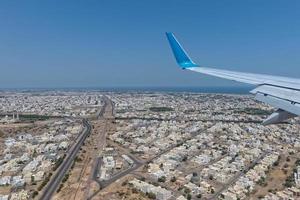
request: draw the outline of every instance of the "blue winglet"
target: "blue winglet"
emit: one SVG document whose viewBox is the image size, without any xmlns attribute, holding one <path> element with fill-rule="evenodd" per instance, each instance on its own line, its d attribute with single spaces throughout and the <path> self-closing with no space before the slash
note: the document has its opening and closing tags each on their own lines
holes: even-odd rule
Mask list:
<svg viewBox="0 0 300 200">
<path fill-rule="evenodd" d="M 183 69 L 191 67 L 197 67 L 198 65 L 193 62 L 177 40 L 173 33 L 167 32 L 166 35 L 172 50 L 177 62 L 179 65 L 179 66 L 183 68 Z"/>
</svg>

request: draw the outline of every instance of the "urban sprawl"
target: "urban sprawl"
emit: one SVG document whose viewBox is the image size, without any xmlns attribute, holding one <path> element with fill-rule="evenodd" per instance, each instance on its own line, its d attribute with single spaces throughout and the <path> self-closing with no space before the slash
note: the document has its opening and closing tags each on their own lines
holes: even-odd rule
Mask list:
<svg viewBox="0 0 300 200">
<path fill-rule="evenodd" d="M 295 118 L 281 124 L 265 126 L 261 125 L 262 120 L 272 113 L 275 109 L 254 100 L 252 96 L 243 95 L 186 93 L 142 92 L 101 92 L 93 91 L 85 92 L 63 91 L 17 92 L 8 91 L 0 93 L 0 200 L 51 199 L 104 199 L 117 200 L 121 199 L 144 200 L 152 199 L 165 200 L 215 199 L 226 200 L 257 199 L 273 200 L 300 199 L 300 151 L 299 120 Z"/>
</svg>

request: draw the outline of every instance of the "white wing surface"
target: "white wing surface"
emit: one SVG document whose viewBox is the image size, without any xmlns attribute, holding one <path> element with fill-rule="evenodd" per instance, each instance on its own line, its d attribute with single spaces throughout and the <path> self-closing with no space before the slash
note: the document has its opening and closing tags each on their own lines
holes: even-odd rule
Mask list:
<svg viewBox="0 0 300 200">
<path fill-rule="evenodd" d="M 244 83 L 252 84 L 258 86 L 253 90 L 249 92 L 255 95 L 255 99 L 269 104 L 278 110 L 268 117 L 263 123 L 264 125 L 282 122 L 283 120 L 300 115 L 300 79 L 277 76 L 258 74 L 239 72 L 224 70 L 217 69 L 206 67 L 201 67 L 193 62 L 172 33 L 166 33 L 169 42 L 172 50 L 177 62 L 181 68 L 201 73 Z"/>
</svg>

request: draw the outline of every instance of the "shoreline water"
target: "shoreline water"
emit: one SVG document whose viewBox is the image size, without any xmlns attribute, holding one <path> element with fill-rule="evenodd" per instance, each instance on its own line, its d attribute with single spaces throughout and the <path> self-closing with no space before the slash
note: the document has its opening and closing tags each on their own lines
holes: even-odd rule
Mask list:
<svg viewBox="0 0 300 200">
<path fill-rule="evenodd" d="M 102 87 L 72 88 L 7 88 L 9 89 L 4 88 L 0 89 L 0 92 L 25 92 L 23 93 L 30 92 L 49 92 L 53 91 L 64 92 L 145 92 L 150 93 L 155 92 L 188 93 L 208 93 L 231 94 L 249 94 L 249 91 L 254 88 L 252 87 L 247 86 L 249 87 L 106 87 L 100 88 Z"/>
</svg>

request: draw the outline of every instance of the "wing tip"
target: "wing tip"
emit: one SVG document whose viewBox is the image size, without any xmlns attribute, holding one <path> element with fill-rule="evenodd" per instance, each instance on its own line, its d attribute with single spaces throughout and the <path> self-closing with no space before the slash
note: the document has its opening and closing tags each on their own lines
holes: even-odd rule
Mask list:
<svg viewBox="0 0 300 200">
<path fill-rule="evenodd" d="M 174 55 L 178 65 L 183 69 L 194 67 L 198 67 L 199 66 L 192 61 L 192 60 L 181 45 L 178 41 L 175 36 L 172 32 L 167 32 L 164 34 L 166 34 L 168 41 L 172 50 L 173 54 Z"/>
</svg>

